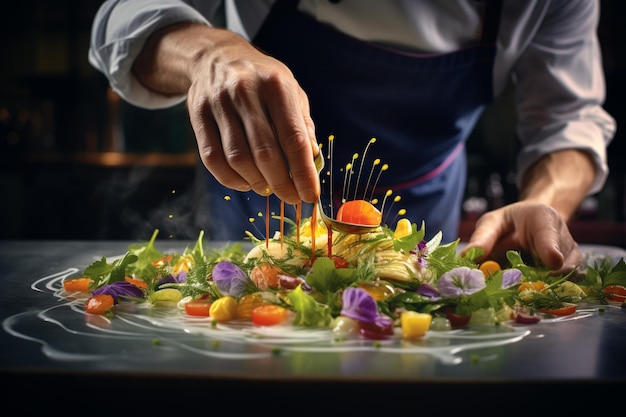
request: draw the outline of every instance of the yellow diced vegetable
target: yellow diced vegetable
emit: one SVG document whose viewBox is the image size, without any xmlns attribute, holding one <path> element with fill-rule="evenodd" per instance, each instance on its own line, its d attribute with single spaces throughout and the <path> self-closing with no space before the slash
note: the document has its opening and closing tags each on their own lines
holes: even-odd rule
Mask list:
<svg viewBox="0 0 626 417">
<path fill-rule="evenodd" d="M 405 339 L 410 339 L 424 336 L 430 327 L 432 320 L 432 315 L 425 313 L 419 313 L 411 311 L 406 311 L 401 314 L 401 322 L 402 334 Z"/>
<path fill-rule="evenodd" d="M 218 322 L 226 322 L 237 318 L 238 305 L 237 301 L 234 297 L 230 296 L 226 296 L 218 299 L 212 302 L 209 312 L 210 317 L 211 317 Z"/>
</svg>

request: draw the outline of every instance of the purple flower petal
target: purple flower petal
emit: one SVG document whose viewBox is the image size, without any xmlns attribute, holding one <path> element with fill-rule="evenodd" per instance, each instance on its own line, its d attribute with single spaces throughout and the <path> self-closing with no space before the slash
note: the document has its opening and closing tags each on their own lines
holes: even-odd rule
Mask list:
<svg viewBox="0 0 626 417">
<path fill-rule="evenodd" d="M 503 275 L 502 284 L 501 288 L 506 289 L 521 283 L 522 273 L 519 269 L 513 268 L 503 270 Z"/>
<path fill-rule="evenodd" d="M 143 298 L 144 296 L 143 290 L 132 284 L 128 282 L 124 281 L 118 281 L 111 284 L 105 285 L 97 289 L 92 292 L 93 295 L 106 294 L 110 295 L 114 298 L 114 302 L 117 304 L 120 299 L 127 298 Z"/>
<path fill-rule="evenodd" d="M 160 278 L 156 285 L 158 289 L 161 285 L 165 284 L 174 283 L 178 283 L 178 282 L 174 276 L 170 274 L 170 275 L 165 276 Z"/>
<path fill-rule="evenodd" d="M 436 288 L 429 284 L 424 283 L 426 284 L 422 284 L 417 288 L 416 292 L 421 295 L 432 298 L 433 299 L 440 299 L 439 292 Z"/>
<path fill-rule="evenodd" d="M 353 288 L 351 287 L 344 290 L 342 297 L 342 306 L 341 315 L 348 317 L 354 320 L 369 323 L 375 323 L 379 315 L 377 305 L 375 300 L 368 292 L 361 288 Z"/>
<path fill-rule="evenodd" d="M 445 298 L 455 298 L 464 295 L 468 295 L 478 291 L 486 286 L 484 274 L 478 269 L 466 267 L 464 266 L 455 268 L 443 274 L 439 279 L 437 283 L 437 287 L 441 295 Z"/>
<path fill-rule="evenodd" d="M 240 267 L 233 263 L 228 261 L 221 261 L 214 266 L 212 273 L 212 278 L 219 290 L 224 295 L 228 295 L 236 297 L 242 295 L 245 289 L 248 284 L 249 280 L 245 273 Z"/>
<path fill-rule="evenodd" d="M 185 283 L 187 280 L 187 275 L 188 275 L 187 271 L 183 270 L 182 269 L 175 277 L 176 281 L 179 283 Z"/>
</svg>

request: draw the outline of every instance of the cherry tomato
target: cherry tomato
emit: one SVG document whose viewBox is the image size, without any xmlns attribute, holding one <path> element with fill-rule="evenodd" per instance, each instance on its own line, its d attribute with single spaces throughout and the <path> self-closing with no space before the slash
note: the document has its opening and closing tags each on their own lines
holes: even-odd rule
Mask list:
<svg viewBox="0 0 626 417">
<path fill-rule="evenodd" d="M 286 320 L 287 314 L 287 310 L 283 307 L 276 305 L 270 304 L 269 304 L 256 307 L 252 310 L 251 315 L 252 321 L 255 325 L 268 326 L 279 324 Z"/>
<path fill-rule="evenodd" d="M 369 226 L 379 226 L 382 220 L 382 213 L 370 203 L 364 200 L 352 200 L 346 202 L 340 206 L 336 217 L 338 221 Z"/>
<path fill-rule="evenodd" d="M 603 292 L 607 294 L 607 298 L 608 300 L 622 303 L 626 302 L 626 287 L 621 285 L 613 284 L 612 285 L 608 285 L 603 288 Z"/>
<path fill-rule="evenodd" d="M 66 292 L 88 292 L 90 286 L 92 282 L 92 279 L 88 277 L 81 277 L 75 278 L 67 279 L 63 281 L 63 286 Z"/>
<path fill-rule="evenodd" d="M 114 303 L 114 299 L 111 295 L 107 294 L 99 294 L 91 297 L 87 300 L 85 306 L 85 310 L 87 313 L 96 314 L 102 315 L 108 312 L 113 307 Z"/>
<path fill-rule="evenodd" d="M 394 334 L 393 324 L 392 320 L 387 323 L 381 323 L 371 322 L 372 323 L 358 321 L 360 322 L 357 322 L 360 334 L 367 339 L 372 339 L 379 340 L 384 339 Z"/>
<path fill-rule="evenodd" d="M 466 316 L 457 314 L 454 307 L 449 306 L 444 308 L 444 312 L 447 318 L 450 322 L 452 328 L 457 328 L 466 326 L 470 322 L 471 315 Z"/>
<path fill-rule="evenodd" d="M 577 309 L 577 305 L 573 303 L 569 303 L 565 302 L 562 307 L 554 308 L 540 308 L 538 311 L 542 313 L 555 315 L 559 316 L 563 316 L 568 315 L 575 313 Z"/>
<path fill-rule="evenodd" d="M 207 299 L 196 299 L 185 303 L 185 311 L 188 315 L 193 316 L 208 317 L 209 315 L 211 305 L 211 301 Z"/>
</svg>

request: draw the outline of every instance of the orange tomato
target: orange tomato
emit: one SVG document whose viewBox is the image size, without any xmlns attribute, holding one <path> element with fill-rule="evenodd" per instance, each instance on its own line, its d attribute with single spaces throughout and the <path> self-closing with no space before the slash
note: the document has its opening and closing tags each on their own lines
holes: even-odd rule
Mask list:
<svg viewBox="0 0 626 417">
<path fill-rule="evenodd" d="M 346 202 L 339 207 L 336 218 L 338 221 L 369 226 L 379 226 L 382 220 L 382 213 L 370 203 L 364 200 L 352 200 Z"/>
<path fill-rule="evenodd" d="M 623 303 L 626 302 L 626 287 L 619 285 L 615 284 L 611 284 L 604 287 L 603 292 L 607 294 L 607 299 L 611 301 L 619 302 Z"/>
<path fill-rule="evenodd" d="M 147 282 L 144 281 L 144 280 L 132 278 L 127 276 L 126 278 L 125 276 L 125 281 L 130 283 L 136 286 L 141 289 L 146 289 L 147 287 Z"/>
<path fill-rule="evenodd" d="M 191 316 L 195 316 L 208 317 L 209 315 L 211 305 L 211 301 L 207 299 L 196 299 L 185 303 L 185 313 Z"/>
<path fill-rule="evenodd" d="M 573 303 L 569 303 L 565 302 L 562 307 L 554 308 L 541 308 L 538 310 L 542 313 L 555 315 L 562 316 L 569 315 L 575 313 L 577 309 L 577 305 Z"/>
<path fill-rule="evenodd" d="M 498 262 L 492 260 L 488 260 L 480 264 L 479 269 L 480 270 L 482 271 L 486 278 L 498 271 L 502 269 Z"/>
<path fill-rule="evenodd" d="M 77 278 L 65 279 L 63 282 L 63 286 L 66 292 L 89 292 L 89 288 L 92 282 L 92 279 L 88 277 L 79 277 Z"/>
<path fill-rule="evenodd" d="M 283 307 L 276 305 L 270 304 L 259 306 L 253 309 L 251 314 L 252 322 L 256 325 L 267 326 L 276 325 L 281 323 L 286 320 L 287 316 L 287 310 Z"/>
<path fill-rule="evenodd" d="M 102 315 L 106 313 L 111 310 L 114 305 L 114 299 L 111 295 L 107 294 L 99 294 L 91 297 L 86 301 L 85 306 L 85 311 L 88 313 Z"/>
</svg>

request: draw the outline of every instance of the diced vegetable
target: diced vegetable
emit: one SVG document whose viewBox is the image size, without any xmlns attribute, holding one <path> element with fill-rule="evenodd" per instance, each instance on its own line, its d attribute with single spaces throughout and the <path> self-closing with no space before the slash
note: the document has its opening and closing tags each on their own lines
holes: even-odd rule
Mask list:
<svg viewBox="0 0 626 417">
<path fill-rule="evenodd" d="M 403 311 L 400 319 L 403 338 L 411 339 L 424 336 L 429 329 L 432 322 L 432 315 L 425 313 L 420 313 L 412 311 Z"/>
<path fill-rule="evenodd" d="M 447 331 L 452 329 L 452 327 L 450 322 L 446 317 L 442 317 L 436 316 L 438 317 L 433 317 L 430 327 L 430 330 L 435 331 Z"/>
<path fill-rule="evenodd" d="M 496 322 L 496 318 L 495 309 L 491 307 L 485 308 L 478 309 L 472 312 L 470 318 L 469 324 L 472 325 L 493 324 Z"/>
<path fill-rule="evenodd" d="M 211 304 L 209 313 L 212 318 L 218 322 L 226 322 L 237 318 L 237 301 L 234 297 L 230 296 L 225 296 L 213 301 L 213 303 Z"/>
</svg>

